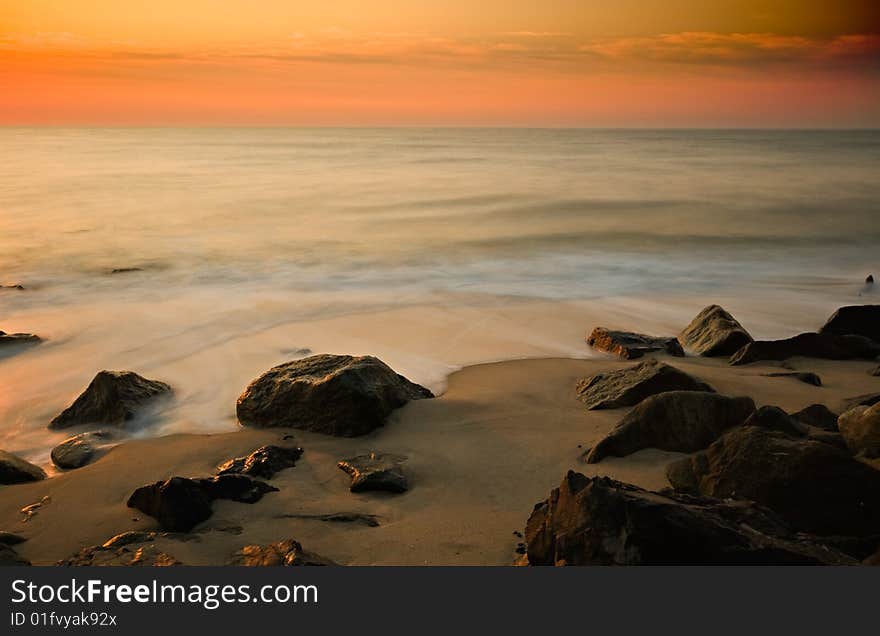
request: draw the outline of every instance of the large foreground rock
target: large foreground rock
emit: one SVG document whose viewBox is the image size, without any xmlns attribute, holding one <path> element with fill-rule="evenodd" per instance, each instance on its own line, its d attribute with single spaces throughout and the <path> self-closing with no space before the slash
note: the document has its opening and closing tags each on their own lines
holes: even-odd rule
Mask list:
<svg viewBox="0 0 880 636">
<path fill-rule="evenodd" d="M 129 371 L 105 371 L 98 373 L 83 393 L 66 409 L 52 420 L 49 427 L 53 429 L 61 429 L 73 426 L 94 424 L 98 425 L 119 426 L 134 418 L 139 409 L 158 396 L 171 394 L 171 387 L 166 383 L 148 379 Z"/>
<path fill-rule="evenodd" d="M 658 352 L 680 357 L 685 355 L 677 338 L 651 336 L 630 332 L 609 330 L 603 327 L 596 327 L 587 338 L 587 343 L 595 349 L 615 355 L 622 359 L 638 359 L 649 353 Z"/>
<path fill-rule="evenodd" d="M 281 447 L 273 445 L 266 445 L 245 456 L 232 459 L 225 462 L 218 467 L 217 475 L 230 474 L 243 474 L 266 479 L 270 479 L 279 471 L 295 466 L 296 462 L 302 455 L 304 449 L 297 447 Z"/>
<path fill-rule="evenodd" d="M 671 366 L 654 359 L 643 362 L 633 367 L 598 374 L 580 381 L 577 386 L 577 392 L 580 400 L 586 404 L 588 409 L 611 409 L 635 405 L 649 396 L 664 392 L 677 390 L 715 392 L 709 385 Z"/>
<path fill-rule="evenodd" d="M 39 467 L 17 456 L 0 449 L 0 484 L 5 485 L 23 483 L 41 480 L 46 478 L 46 473 Z"/>
<path fill-rule="evenodd" d="M 821 535 L 866 536 L 880 534 L 880 472 L 853 458 L 847 450 L 817 440 L 792 436 L 782 432 L 758 426 L 744 426 L 731 430 L 701 453 L 671 464 L 666 471 L 669 481 L 678 490 L 720 498 L 734 498 L 752 500 L 768 507 L 785 519 L 797 530 Z"/>
<path fill-rule="evenodd" d="M 13 345 L 31 345 L 41 343 L 41 338 L 37 335 L 26 333 L 7 333 L 3 331 L 0 331 L 0 348 Z"/>
<path fill-rule="evenodd" d="M 730 356 L 744 346 L 753 341 L 752 337 L 733 316 L 718 305 L 710 305 L 703 309 L 682 332 L 679 336 L 679 340 L 683 346 L 702 356 Z"/>
<path fill-rule="evenodd" d="M 339 461 L 337 466 L 351 476 L 350 492 L 358 492 L 375 490 L 399 493 L 406 491 L 408 487 L 408 482 L 401 466 L 406 457 L 391 454 L 369 453 Z"/>
<path fill-rule="evenodd" d="M 843 413 L 838 420 L 838 427 L 847 445 L 853 454 L 859 454 L 871 459 L 880 457 L 880 402 L 870 406 L 857 406 Z"/>
<path fill-rule="evenodd" d="M 820 330 L 820 333 L 843 335 L 852 334 L 863 336 L 880 343 L 880 305 L 861 305 L 859 306 L 847 306 L 839 308 L 828 320 Z"/>
<path fill-rule="evenodd" d="M 815 539 L 796 535 L 770 511 L 751 503 L 728 501 L 663 492 L 652 492 L 605 477 L 588 478 L 582 474 L 569 471 L 558 488 L 552 491 L 548 499 L 536 505 L 526 525 L 525 539 L 529 565 L 760 565 L 783 564 L 855 564 L 855 559 L 818 543 Z"/>
<path fill-rule="evenodd" d="M 175 477 L 138 488 L 130 497 L 127 503 L 128 507 L 135 508 L 156 519 L 164 530 L 175 532 L 186 532 L 212 515 L 212 502 L 217 499 L 229 499 L 243 503 L 254 503 L 260 500 L 265 493 L 278 490 L 264 482 L 242 475 L 222 475 L 217 477 L 198 479 Z"/>
<path fill-rule="evenodd" d="M 82 467 L 91 461 L 99 447 L 108 443 L 112 438 L 112 434 L 108 431 L 95 431 L 76 435 L 65 440 L 52 449 L 51 454 L 52 462 L 59 468 L 68 470 Z"/>
<path fill-rule="evenodd" d="M 244 547 L 233 556 L 229 565 L 244 566 L 333 566 L 337 564 L 330 560 L 317 554 L 304 550 L 299 542 L 293 539 L 288 539 L 263 546 L 257 545 L 249 545 Z"/>
<path fill-rule="evenodd" d="M 729 362 L 733 365 L 741 365 L 761 361 L 782 361 L 796 356 L 834 360 L 873 359 L 880 355 L 880 344 L 860 335 L 837 335 L 825 333 L 803 333 L 788 339 L 768 341 L 755 341 L 746 345 L 732 356 Z"/>
<path fill-rule="evenodd" d="M 590 451 L 586 458 L 587 463 L 595 463 L 610 455 L 622 457 L 645 448 L 656 448 L 669 451 L 692 452 L 705 448 L 729 428 L 740 425 L 756 409 L 751 397 L 730 397 L 714 393 L 689 391 L 674 391 L 659 394 L 645 399 L 624 416 L 617 426 Z"/>
<path fill-rule="evenodd" d="M 274 367 L 252 382 L 238 398 L 237 415 L 241 425 L 262 427 L 290 427 L 344 437 L 363 435 L 383 425 L 389 414 L 409 401 L 433 397 L 429 390 L 408 380 L 395 372 L 380 360 L 372 356 L 356 357 L 344 355 L 316 355 Z"/>
</svg>

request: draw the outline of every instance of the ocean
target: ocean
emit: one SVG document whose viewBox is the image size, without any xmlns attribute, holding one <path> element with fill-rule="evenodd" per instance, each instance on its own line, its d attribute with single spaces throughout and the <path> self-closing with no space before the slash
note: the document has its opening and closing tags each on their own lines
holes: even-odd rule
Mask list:
<svg viewBox="0 0 880 636">
<path fill-rule="evenodd" d="M 45 425 L 103 368 L 127 368 L 174 383 L 178 396 L 161 421 L 133 435 L 233 429 L 235 397 L 254 374 L 304 352 L 375 353 L 415 380 L 441 390 L 446 373 L 467 363 L 518 357 L 593 355 L 582 342 L 588 315 L 607 315 L 649 332 L 681 328 L 703 305 L 724 299 L 757 337 L 775 337 L 815 327 L 839 304 L 864 302 L 875 294 L 863 280 L 880 269 L 880 131 L 458 129 L 0 128 L 0 284 L 22 284 L 25 290 L 0 289 L 0 330 L 39 333 L 47 342 L 25 351 L 0 352 L 0 447 L 40 460 L 64 434 L 46 432 Z"/>
</svg>

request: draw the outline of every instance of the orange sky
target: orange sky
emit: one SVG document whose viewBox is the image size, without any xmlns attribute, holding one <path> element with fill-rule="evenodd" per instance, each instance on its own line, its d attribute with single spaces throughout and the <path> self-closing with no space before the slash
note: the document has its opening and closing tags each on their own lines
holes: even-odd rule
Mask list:
<svg viewBox="0 0 880 636">
<path fill-rule="evenodd" d="M 543 0 L 450 0 L 285 2 L 274 0 L 26 0 L 0 0 L 0 124 L 486 125 L 671 126 L 880 126 L 880 3 L 875 0 L 731 0 L 724 2 L 689 0 Z"/>
</svg>

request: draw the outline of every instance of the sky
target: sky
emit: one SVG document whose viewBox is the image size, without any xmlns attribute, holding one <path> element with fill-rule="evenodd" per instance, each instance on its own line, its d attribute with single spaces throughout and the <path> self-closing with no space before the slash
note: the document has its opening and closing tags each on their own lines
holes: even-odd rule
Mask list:
<svg viewBox="0 0 880 636">
<path fill-rule="evenodd" d="M 652 127 L 880 127 L 880 0 L 541 0 L 334 0 L 314 1 L 255 0 L 0 0 L 0 125 L 440 125 Z"/>
</svg>

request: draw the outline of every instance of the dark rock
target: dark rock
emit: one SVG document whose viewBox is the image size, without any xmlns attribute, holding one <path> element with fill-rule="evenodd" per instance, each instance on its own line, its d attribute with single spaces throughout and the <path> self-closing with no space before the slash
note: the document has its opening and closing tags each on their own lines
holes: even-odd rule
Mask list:
<svg viewBox="0 0 880 636">
<path fill-rule="evenodd" d="M 268 479 L 272 478 L 278 471 L 295 466 L 296 461 L 301 457 L 304 449 L 297 447 L 290 448 L 268 445 L 256 450 L 244 457 L 240 457 L 229 460 L 218 467 L 218 475 L 237 473 Z"/>
<path fill-rule="evenodd" d="M 865 282 L 867 284 L 872 284 L 874 283 L 874 279 L 873 275 L 870 274 L 866 277 Z"/>
<path fill-rule="evenodd" d="M 810 426 L 831 432 L 838 432 L 838 415 L 830 410 L 823 404 L 814 404 L 790 415 L 795 419 Z"/>
<path fill-rule="evenodd" d="M 267 484 L 243 475 L 223 475 L 210 478 L 194 479 L 175 477 L 138 488 L 130 497 L 127 503 L 128 507 L 135 508 L 156 519 L 164 530 L 175 532 L 187 532 L 210 517 L 212 513 L 212 502 L 217 499 L 228 499 L 243 503 L 254 503 L 260 500 L 265 493 L 278 490 Z"/>
<path fill-rule="evenodd" d="M 20 535 L 11 532 L 5 531 L 0 531 L 0 544 L 5 545 L 11 546 L 19 544 L 25 542 L 26 538 Z"/>
<path fill-rule="evenodd" d="M 0 567 L 21 566 L 29 566 L 31 565 L 30 561 L 20 556 L 10 545 L 4 544 L 0 544 Z"/>
<path fill-rule="evenodd" d="M 0 485 L 6 485 L 30 482 L 41 480 L 46 478 L 46 473 L 39 467 L 13 454 L 0 450 Z"/>
<path fill-rule="evenodd" d="M 10 284 L 8 285 L 0 285 L 0 290 L 9 290 L 24 291 L 25 287 L 20 284 Z"/>
<path fill-rule="evenodd" d="M 798 437 L 806 437 L 808 432 L 808 427 L 797 419 L 790 416 L 783 410 L 776 406 L 770 406 L 766 405 L 759 408 L 745 420 L 744 426 L 758 426 L 770 430 L 774 430 Z"/>
<path fill-rule="evenodd" d="M 860 455 L 871 459 L 880 457 L 880 402 L 870 406 L 857 406 L 841 414 L 838 421 L 839 430 L 852 454 Z"/>
<path fill-rule="evenodd" d="M 121 267 L 119 268 L 115 268 L 110 271 L 111 276 L 112 275 L 128 273 L 142 272 L 144 268 L 136 267 Z"/>
<path fill-rule="evenodd" d="M 812 439 L 794 437 L 781 432 L 757 426 L 744 426 L 731 430 L 699 454 L 670 464 L 666 475 L 676 489 L 714 497 L 748 499 L 768 507 L 785 519 L 796 529 L 820 535 L 862 536 L 880 534 L 880 472 L 855 459 L 846 451 L 835 446 Z"/>
<path fill-rule="evenodd" d="M 720 436 L 728 428 L 742 424 L 755 409 L 754 401 L 747 397 L 730 397 L 708 392 L 674 391 L 652 396 L 644 400 L 627 413 L 612 431 L 591 449 L 586 458 L 587 463 L 596 463 L 608 455 L 622 457 L 645 448 L 656 448 L 669 451 L 693 452 L 704 448 Z"/>
<path fill-rule="evenodd" d="M 598 374 L 580 381 L 576 389 L 580 400 L 586 404 L 589 409 L 611 409 L 634 405 L 649 396 L 664 392 L 676 390 L 715 392 L 709 385 L 665 363 L 652 359 L 629 368 Z"/>
<path fill-rule="evenodd" d="M 234 554 L 229 564 L 239 566 L 333 566 L 338 564 L 322 556 L 304 550 L 299 542 L 293 539 L 288 539 L 263 546 L 257 545 L 247 545 Z"/>
<path fill-rule="evenodd" d="M 10 334 L 0 330 L 0 347 L 11 345 L 31 345 L 41 343 L 41 338 L 37 335 L 26 333 L 14 333 Z"/>
<path fill-rule="evenodd" d="M 880 344 L 860 335 L 838 335 L 827 333 L 803 333 L 791 338 L 771 341 L 755 341 L 746 345 L 732 356 L 729 362 L 733 365 L 741 365 L 759 361 L 781 361 L 796 356 L 834 360 L 873 359 L 880 353 Z"/>
<path fill-rule="evenodd" d="M 154 398 L 171 393 L 171 387 L 166 383 L 147 379 L 133 372 L 100 371 L 95 377 L 85 391 L 66 409 L 52 420 L 49 427 L 53 429 L 61 429 L 73 426 L 93 424 L 119 426 L 134 418 L 138 410 Z"/>
<path fill-rule="evenodd" d="M 821 378 L 816 374 L 811 372 L 776 372 L 765 374 L 766 377 L 789 377 L 814 386 L 818 387 L 822 386 Z"/>
<path fill-rule="evenodd" d="M 536 505 L 526 525 L 527 556 L 529 565 L 720 565 L 855 564 L 853 558 L 821 544 L 813 538 L 794 534 L 787 525 L 763 507 L 748 502 L 726 501 L 704 497 L 694 497 L 668 491 L 652 492 L 605 477 L 590 478 L 570 470 L 559 487 L 552 491 L 548 499 Z"/>
<path fill-rule="evenodd" d="M 97 448 L 111 439 L 113 435 L 107 431 L 96 431 L 79 434 L 69 438 L 58 445 L 51 452 L 51 459 L 58 468 L 65 469 L 76 469 L 89 463 L 92 459 Z"/>
<path fill-rule="evenodd" d="M 871 375 L 876 377 L 880 375 L 880 365 L 877 365 L 879 366 L 873 368 L 871 371 Z"/>
<path fill-rule="evenodd" d="M 658 352 L 680 357 L 685 355 L 677 338 L 657 337 L 622 331 L 614 331 L 601 327 L 596 327 L 587 338 L 587 343 L 594 348 L 617 356 L 622 359 L 638 359 L 649 353 Z"/>
<path fill-rule="evenodd" d="M 857 305 L 841 307 L 830 317 L 819 331 L 824 334 L 849 335 L 857 335 L 865 337 L 880 343 L 880 305 Z"/>
<path fill-rule="evenodd" d="M 252 382 L 238 398 L 237 415 L 241 425 L 262 427 L 290 427 L 344 437 L 362 435 L 382 426 L 392 411 L 412 400 L 434 397 L 429 390 L 408 380 L 395 372 L 381 361 L 371 356 L 317 355 L 284 364 L 273 368 Z"/>
<path fill-rule="evenodd" d="M 843 401 L 843 408 L 841 409 L 842 413 L 858 406 L 872 406 L 880 402 L 880 392 L 876 393 L 873 393 L 856 396 Z"/>
<path fill-rule="evenodd" d="M 702 310 L 679 336 L 679 340 L 683 346 L 702 356 L 730 356 L 744 346 L 754 340 L 751 336 L 732 315 L 717 305 L 710 305 Z"/>
<path fill-rule="evenodd" d="M 350 492 L 358 492 L 376 490 L 398 493 L 406 491 L 408 487 L 407 479 L 402 468 L 403 456 L 387 454 L 370 453 L 339 461 L 337 466 L 351 476 Z"/>
<path fill-rule="evenodd" d="M 315 520 L 324 522 L 339 523 L 361 524 L 369 527 L 379 527 L 380 525 L 377 515 L 352 512 L 337 512 L 339 513 L 317 514 L 295 513 L 288 513 L 275 515 L 275 518 L 282 519 L 290 519 L 288 518 Z"/>
<path fill-rule="evenodd" d="M 74 555 L 57 563 L 60 566 L 167 566 L 184 565 L 178 559 L 162 551 L 153 544 L 157 537 L 169 536 L 164 533 L 129 531 L 116 536 L 99 546 L 92 546 L 84 548 Z"/>
</svg>

